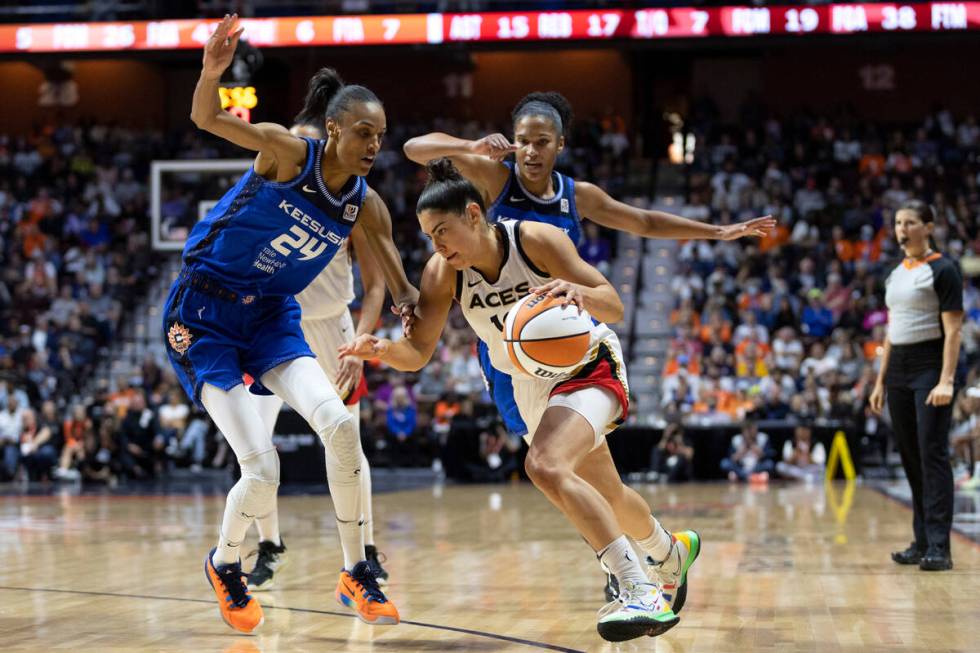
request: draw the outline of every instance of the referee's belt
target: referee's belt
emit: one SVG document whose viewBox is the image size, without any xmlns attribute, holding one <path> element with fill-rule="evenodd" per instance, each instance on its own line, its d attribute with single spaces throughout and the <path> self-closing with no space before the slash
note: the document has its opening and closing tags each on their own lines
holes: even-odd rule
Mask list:
<svg viewBox="0 0 980 653">
<path fill-rule="evenodd" d="M 253 294 L 245 295 L 227 288 L 214 278 L 202 273 L 193 271 L 183 268 L 178 277 L 178 282 L 181 286 L 188 287 L 198 292 L 226 302 L 247 305 L 252 304 L 258 297 Z"/>
</svg>

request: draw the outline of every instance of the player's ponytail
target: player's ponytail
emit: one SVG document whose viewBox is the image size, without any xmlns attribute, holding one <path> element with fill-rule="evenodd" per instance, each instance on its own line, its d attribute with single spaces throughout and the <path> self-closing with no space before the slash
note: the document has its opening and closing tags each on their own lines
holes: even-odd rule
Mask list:
<svg viewBox="0 0 980 653">
<path fill-rule="evenodd" d="M 560 136 L 568 133 L 573 119 L 573 111 L 570 103 L 561 93 L 553 92 L 532 92 L 520 100 L 512 111 L 512 118 L 514 125 L 523 118 L 529 116 L 539 116 L 550 120 L 555 126 L 556 131 Z"/>
<path fill-rule="evenodd" d="M 345 84 L 337 71 L 331 68 L 323 67 L 310 80 L 303 108 L 293 121 L 297 124 L 322 127 L 326 118 L 327 109 L 331 101 Z"/>
<path fill-rule="evenodd" d="M 342 112 L 349 110 L 354 102 L 373 102 L 381 105 L 379 98 L 369 89 L 360 85 L 346 85 L 336 70 L 332 68 L 324 67 L 315 74 L 310 81 L 303 108 L 293 121 L 298 124 L 322 127 L 328 118 L 337 119 Z"/>
<path fill-rule="evenodd" d="M 463 214 L 467 205 L 471 202 L 477 203 L 482 213 L 486 210 L 482 195 L 471 182 L 462 175 L 449 158 L 440 158 L 427 163 L 428 180 L 417 202 L 416 212 L 420 213 L 425 210 L 434 210 L 459 214 Z"/>
</svg>

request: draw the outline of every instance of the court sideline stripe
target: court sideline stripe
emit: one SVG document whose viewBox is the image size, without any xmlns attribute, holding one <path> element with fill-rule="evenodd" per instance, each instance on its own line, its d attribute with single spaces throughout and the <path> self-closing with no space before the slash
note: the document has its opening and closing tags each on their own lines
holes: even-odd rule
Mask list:
<svg viewBox="0 0 980 653">
<path fill-rule="evenodd" d="M 585 651 L 493 633 L 458 627 L 401 619 L 400 623 L 425 628 L 454 632 L 504 641 L 537 648 L 565 653 L 586 653 Z M 9 586 L 0 586 L 0 591 L 14 591 L 41 592 L 136 599 L 201 603 L 213 605 L 213 601 L 201 599 L 130 594 L 107 592 Z M 283 606 L 269 606 L 263 605 L 263 610 L 268 609 L 317 614 L 351 618 L 357 618 L 352 614 L 333 611 Z"/>
</svg>

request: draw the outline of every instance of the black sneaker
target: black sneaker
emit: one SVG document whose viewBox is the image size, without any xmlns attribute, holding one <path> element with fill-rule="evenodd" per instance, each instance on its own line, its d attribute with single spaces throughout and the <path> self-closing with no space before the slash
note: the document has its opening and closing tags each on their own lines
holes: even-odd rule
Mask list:
<svg viewBox="0 0 980 653">
<path fill-rule="evenodd" d="M 952 569 L 953 565 L 949 550 L 938 546 L 929 546 L 926 552 L 922 557 L 919 563 L 919 569 L 926 571 L 940 571 Z"/>
<path fill-rule="evenodd" d="M 383 586 L 387 585 L 389 574 L 382 566 L 382 562 L 386 562 L 387 558 L 383 553 L 379 553 L 375 545 L 365 545 L 365 553 L 366 559 L 379 585 Z"/>
<path fill-rule="evenodd" d="M 925 550 L 921 548 L 914 542 L 904 551 L 892 552 L 891 556 L 893 561 L 898 564 L 905 565 L 918 565 L 925 554 Z"/>
<path fill-rule="evenodd" d="M 261 541 L 257 551 L 250 552 L 249 557 L 257 554 L 257 560 L 252 570 L 248 575 L 248 588 L 253 591 L 261 591 L 270 589 L 274 583 L 274 574 L 287 564 L 286 548 L 282 541 L 278 546 L 269 541 Z"/>
</svg>

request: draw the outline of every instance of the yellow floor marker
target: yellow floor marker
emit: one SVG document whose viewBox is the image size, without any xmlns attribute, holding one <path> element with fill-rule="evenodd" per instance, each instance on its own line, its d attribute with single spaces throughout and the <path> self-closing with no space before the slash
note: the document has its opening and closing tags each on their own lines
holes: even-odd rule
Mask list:
<svg viewBox="0 0 980 653">
<path fill-rule="evenodd" d="M 851 481 L 855 479 L 856 475 L 851 456 L 844 431 L 837 431 L 833 439 L 826 467 L 826 480 L 834 480 L 838 462 L 841 464 L 845 479 Z"/>
</svg>

